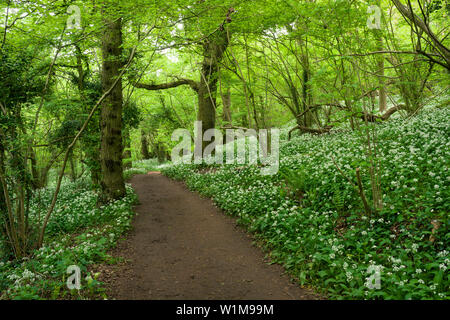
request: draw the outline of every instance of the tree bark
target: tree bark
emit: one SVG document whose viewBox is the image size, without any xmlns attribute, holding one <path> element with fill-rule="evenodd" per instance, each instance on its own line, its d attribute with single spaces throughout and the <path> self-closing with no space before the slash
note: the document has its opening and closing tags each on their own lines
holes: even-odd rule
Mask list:
<svg viewBox="0 0 450 320">
<path fill-rule="evenodd" d="M 157 143 L 155 147 L 155 150 L 157 154 L 158 162 L 159 164 L 163 164 L 166 160 L 166 151 L 164 147 L 161 143 Z"/>
<path fill-rule="evenodd" d="M 32 183 L 33 189 L 35 190 L 41 188 L 40 183 L 39 171 L 38 171 L 37 167 L 37 163 L 36 154 L 34 148 L 31 147 L 30 150 L 30 154 L 29 158 L 31 163 Z"/>
<path fill-rule="evenodd" d="M 397 9 L 403 16 L 409 20 L 409 22 L 418 28 L 430 38 L 433 49 L 433 54 L 437 55 L 444 61 L 439 61 L 434 58 L 429 54 L 420 50 L 416 50 L 416 52 L 426 57 L 432 61 L 439 64 L 444 67 L 448 70 L 450 70 L 450 49 L 443 44 L 443 40 L 439 40 L 435 34 L 434 34 L 429 25 L 428 22 L 423 20 L 419 17 L 411 10 L 409 6 L 405 6 L 401 1 L 397 0 L 392 0 L 392 1 Z M 421 34 L 417 34 L 419 41 L 422 36 Z M 413 30 L 415 28 L 411 27 Z"/>
<path fill-rule="evenodd" d="M 3 136 L 0 132 L 0 172 L 5 172 L 4 157 L 4 151 L 5 151 L 3 143 Z M 3 186 L 0 182 L 0 214 L 6 213 L 7 207 L 6 208 L 6 203 Z"/>
<path fill-rule="evenodd" d="M 230 88 L 227 88 L 226 92 L 221 95 L 223 106 L 223 121 L 227 123 L 232 124 L 231 111 L 231 95 Z"/>
<path fill-rule="evenodd" d="M 136 83 L 135 82 L 134 87 L 149 90 L 163 90 L 173 88 L 184 85 L 189 85 L 194 91 L 198 91 L 198 85 L 195 81 L 188 79 L 181 79 L 176 81 L 168 83 L 160 84 L 152 84 Z"/>
<path fill-rule="evenodd" d="M 149 151 L 148 146 L 149 143 L 146 135 L 144 131 L 141 131 L 141 153 L 144 160 L 147 160 L 151 158 Z"/>
<path fill-rule="evenodd" d="M 124 130 L 124 143 L 125 149 L 123 154 L 123 158 L 126 159 L 127 159 L 125 165 L 124 163 L 124 168 L 128 169 L 132 168 L 133 164 L 132 161 L 131 142 L 130 132 L 128 128 L 127 130 Z"/>
<path fill-rule="evenodd" d="M 71 179 L 74 183 L 75 182 L 77 178 L 76 161 L 74 158 L 74 156 L 73 151 L 69 159 L 69 162 L 71 170 Z"/>
<path fill-rule="evenodd" d="M 200 79 L 198 89 L 198 109 L 197 120 L 202 122 L 202 132 L 196 133 L 203 137 L 203 135 L 207 130 L 215 128 L 216 114 L 216 101 L 218 81 L 219 64 L 228 45 L 228 37 L 226 29 L 221 29 L 207 39 L 203 46 L 203 60 L 200 72 Z M 204 141 L 202 150 L 210 143 Z"/>
<path fill-rule="evenodd" d="M 123 104 L 122 87 L 122 82 L 120 78 L 117 84 L 112 91 L 110 95 L 105 98 L 102 104 L 100 120 L 101 138 L 101 143 L 100 158 L 102 175 L 101 180 L 101 187 L 102 191 L 99 201 L 104 203 L 122 198 L 126 193 L 123 172 L 122 156 L 123 152 L 122 137 L 122 108 Z M 122 19 L 109 17 L 104 19 L 105 25 L 105 30 L 102 39 L 102 47 L 103 59 L 101 79 L 102 81 L 102 88 L 104 93 L 111 87 L 120 75 L 122 64 Z"/>
<path fill-rule="evenodd" d="M 377 59 L 377 70 L 379 86 L 379 91 L 378 89 L 379 97 L 379 111 L 383 113 L 387 107 L 387 93 L 385 79 L 385 70 L 384 55 L 380 55 Z M 374 29 L 374 33 L 378 48 L 379 52 L 384 50 L 383 39 L 383 34 L 381 30 Z M 377 1 L 377 5 L 381 8 L 381 1 Z"/>
</svg>

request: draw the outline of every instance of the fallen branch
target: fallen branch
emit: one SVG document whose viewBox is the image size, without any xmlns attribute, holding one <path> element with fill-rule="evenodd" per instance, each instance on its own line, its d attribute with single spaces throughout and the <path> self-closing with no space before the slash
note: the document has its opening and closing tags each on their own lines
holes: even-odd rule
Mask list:
<svg viewBox="0 0 450 320">
<path fill-rule="evenodd" d="M 333 127 L 334 126 L 329 126 L 321 128 L 310 128 L 299 125 L 289 131 L 288 138 L 290 141 L 293 132 L 297 130 L 299 130 L 303 133 L 306 133 L 317 134 L 317 135 L 329 133 Z"/>
<path fill-rule="evenodd" d="M 173 88 L 184 85 L 189 85 L 194 91 L 198 92 L 199 88 L 199 86 L 197 82 L 189 79 L 181 79 L 176 81 L 162 84 L 154 84 L 134 83 L 133 85 L 134 87 L 149 90 L 155 91 L 158 90 L 163 90 Z"/>
<path fill-rule="evenodd" d="M 398 105 L 387 110 L 383 115 L 379 116 L 367 113 L 362 112 L 360 113 L 360 117 L 363 121 L 374 122 L 381 121 L 385 121 L 389 119 L 393 114 L 400 110 L 405 110 L 407 106 L 403 105 Z"/>
<path fill-rule="evenodd" d="M 386 121 L 395 113 L 400 110 L 405 110 L 407 106 L 403 105 L 398 105 L 387 110 L 384 114 L 380 116 L 367 113 L 363 112 L 354 113 L 353 116 L 360 117 L 363 121 L 372 122 L 377 122 Z M 288 139 L 290 140 L 293 132 L 297 130 L 301 131 L 303 133 L 309 133 L 318 135 L 323 134 L 329 133 L 334 126 L 330 125 L 326 126 L 322 128 L 310 128 L 298 125 L 290 130 L 288 135 Z"/>
</svg>

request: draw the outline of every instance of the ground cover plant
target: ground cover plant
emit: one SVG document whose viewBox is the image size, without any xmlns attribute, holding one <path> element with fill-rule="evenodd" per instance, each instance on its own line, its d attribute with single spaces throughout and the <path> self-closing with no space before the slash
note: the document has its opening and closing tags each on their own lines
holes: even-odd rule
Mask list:
<svg viewBox="0 0 450 320">
<path fill-rule="evenodd" d="M 87 271 L 89 266 L 98 263 L 114 263 L 115 259 L 107 253 L 110 248 L 114 247 L 123 234 L 130 229 L 131 220 L 134 215 L 132 208 L 137 199 L 132 188 L 127 185 L 127 197 L 104 206 L 97 207 L 97 193 L 93 191 L 89 179 L 83 179 L 77 182 L 65 181 L 52 218 L 48 226 L 46 234 L 46 245 L 34 251 L 26 258 L 19 260 L 9 260 L 5 247 L 1 247 L 0 262 L 0 299 L 81 299 L 106 298 L 102 284 L 97 280 L 98 274 L 92 274 Z M 39 191 L 30 204 L 30 223 L 37 223 L 44 213 L 50 202 L 55 185 Z M 68 266 L 77 265 L 81 271 L 81 290 L 67 290 Z"/>
<path fill-rule="evenodd" d="M 382 209 L 367 216 L 357 192 L 345 177 L 355 180 L 355 168 L 361 167 L 364 189 L 371 190 L 367 170 L 367 157 L 364 151 L 364 139 L 356 133 L 346 130 L 322 136 L 304 135 L 294 137 L 291 141 L 283 140 L 281 150 L 280 173 L 273 177 L 262 177 L 257 166 L 227 165 L 210 170 L 194 165 L 181 165 L 169 167 L 163 170 L 166 176 L 185 181 L 189 188 L 211 198 L 227 213 L 238 217 L 240 222 L 265 241 L 273 261 L 283 264 L 301 283 L 318 287 L 332 298 L 344 299 L 448 299 L 450 280 L 448 269 L 450 263 L 449 246 L 450 178 L 448 173 L 450 158 L 450 120 L 448 108 L 422 114 L 408 121 L 398 119 L 378 126 L 378 156 L 382 158 L 381 181 L 384 205 Z M 380 269 L 380 289 L 372 288 L 373 273 Z"/>
</svg>

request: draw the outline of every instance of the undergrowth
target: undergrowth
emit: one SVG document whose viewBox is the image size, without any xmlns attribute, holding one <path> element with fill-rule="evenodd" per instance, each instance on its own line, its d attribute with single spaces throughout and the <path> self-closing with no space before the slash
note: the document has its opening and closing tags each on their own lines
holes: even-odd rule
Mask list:
<svg viewBox="0 0 450 320">
<path fill-rule="evenodd" d="M 204 165 L 179 165 L 166 168 L 163 173 L 172 178 L 185 181 L 189 188 L 214 199 L 215 203 L 265 241 L 273 261 L 281 264 L 303 284 L 312 285 L 331 298 L 340 299 L 449 299 L 449 225 L 450 200 L 449 193 L 450 177 L 448 173 L 450 157 L 450 114 L 448 108 L 425 113 L 406 121 L 398 119 L 377 125 L 378 139 L 378 158 L 381 163 L 381 187 L 383 195 L 383 209 L 367 216 L 357 191 L 347 178 L 356 181 L 355 168 L 361 168 L 363 186 L 370 197 L 369 166 L 364 146 L 364 136 L 348 129 L 321 136 L 303 135 L 281 143 L 280 170 L 276 176 L 261 176 L 258 166 L 226 165 L 205 171 Z M 374 270 L 380 270 L 380 289 L 373 288 Z"/>
</svg>

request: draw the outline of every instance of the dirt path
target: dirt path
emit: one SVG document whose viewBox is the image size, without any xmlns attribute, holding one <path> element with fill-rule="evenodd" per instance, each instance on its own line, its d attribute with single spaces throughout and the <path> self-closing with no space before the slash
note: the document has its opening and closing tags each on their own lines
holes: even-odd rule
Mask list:
<svg viewBox="0 0 450 320">
<path fill-rule="evenodd" d="M 135 176 L 131 181 L 140 199 L 140 205 L 135 208 L 138 214 L 133 224 L 134 229 L 125 242 L 121 243 L 114 254 L 126 257 L 130 262 L 115 267 L 102 275 L 101 280 L 108 283 L 109 297 L 119 299 L 224 299 L 228 300 L 249 299 L 314 299 L 314 294 L 293 284 L 280 266 L 266 264 L 261 250 L 253 246 L 251 238 L 236 225 L 233 219 L 226 216 L 208 200 L 200 198 L 197 194 L 190 192 L 180 183 L 172 181 L 158 173 Z"/>
</svg>

